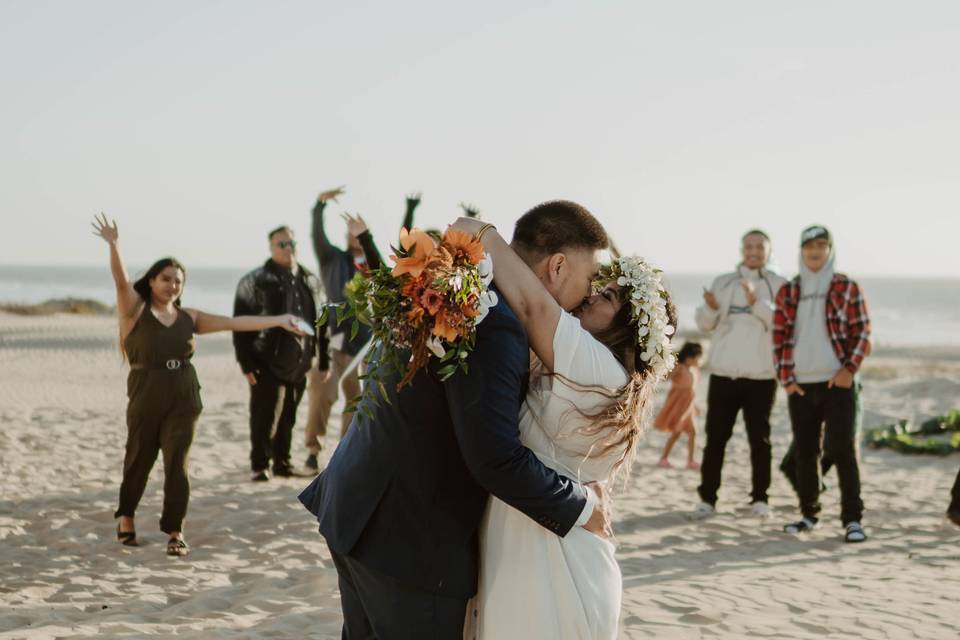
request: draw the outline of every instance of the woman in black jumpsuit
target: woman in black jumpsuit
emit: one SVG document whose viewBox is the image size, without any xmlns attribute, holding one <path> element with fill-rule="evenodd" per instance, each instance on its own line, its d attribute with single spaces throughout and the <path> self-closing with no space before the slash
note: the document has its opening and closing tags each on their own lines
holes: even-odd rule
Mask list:
<svg viewBox="0 0 960 640">
<path fill-rule="evenodd" d="M 126 546 L 138 546 L 134 524 L 134 514 L 158 454 L 162 451 L 165 471 L 163 511 L 160 523 L 161 530 L 170 536 L 167 546 L 168 555 L 183 556 L 190 552 L 181 532 L 189 498 L 189 480 L 187 474 L 187 457 L 202 407 L 197 376 L 191 361 L 194 351 L 194 335 L 219 331 L 257 331 L 278 326 L 298 334 L 297 317 L 291 315 L 226 317 L 180 307 L 180 301 L 186 270 L 174 258 L 165 258 L 155 263 L 142 278 L 132 283 L 127 274 L 118 249 L 118 231 L 115 221 L 109 224 L 102 214 L 93 222 L 94 233 L 104 239 L 110 247 L 111 270 L 116 285 L 121 347 L 129 363 L 127 420 L 128 432 L 119 506 L 115 514 L 118 540 Z"/>
</svg>

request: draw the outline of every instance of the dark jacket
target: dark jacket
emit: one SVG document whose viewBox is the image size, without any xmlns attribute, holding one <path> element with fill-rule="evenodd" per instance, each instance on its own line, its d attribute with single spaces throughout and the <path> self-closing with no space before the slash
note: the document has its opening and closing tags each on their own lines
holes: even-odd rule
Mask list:
<svg viewBox="0 0 960 640">
<path fill-rule="evenodd" d="M 268 259 L 264 265 L 246 274 L 238 284 L 234 306 L 234 316 L 247 315 L 276 315 L 291 313 L 303 318 L 307 323 L 314 325 L 318 315 L 316 297 L 320 286 L 316 278 L 300 264 L 296 275 Z M 299 337 L 281 328 L 274 328 L 257 332 L 233 332 L 233 340 L 236 357 L 244 373 L 266 369 L 285 382 L 300 382 L 309 370 L 314 356 L 319 358 L 318 366 L 322 371 L 329 368 L 328 340 L 325 328 L 320 328 L 315 336 Z"/>
<path fill-rule="evenodd" d="M 503 299 L 478 327 L 477 345 L 469 358 L 469 376 L 459 373 L 442 383 L 433 372 L 420 371 L 411 385 L 396 393 L 396 377 L 383 380 L 391 401 L 371 404 L 372 422 L 357 411 L 345 438 L 340 442 L 324 472 L 300 494 L 300 501 L 318 518 L 320 530 L 330 548 L 406 584 L 461 597 L 471 596 L 477 589 L 478 563 L 478 532 L 489 492 L 521 511 L 560 537 L 572 528 L 586 504 L 584 488 L 543 465 L 520 441 L 518 419 L 528 380 L 529 354 L 526 333 Z"/>
<path fill-rule="evenodd" d="M 353 255 L 331 244 L 325 232 L 323 214 L 325 202 L 317 202 L 312 213 L 312 239 L 320 270 L 320 274 L 327 299 L 330 303 L 339 303 L 345 300 L 344 286 L 354 277 L 358 270 Z M 338 326 L 335 310 L 331 309 L 328 325 L 332 335 L 344 334 L 340 350 L 348 355 L 355 356 L 372 336 L 371 331 L 366 325 L 362 325 L 353 341 L 349 339 L 352 321 L 346 321 Z"/>
</svg>

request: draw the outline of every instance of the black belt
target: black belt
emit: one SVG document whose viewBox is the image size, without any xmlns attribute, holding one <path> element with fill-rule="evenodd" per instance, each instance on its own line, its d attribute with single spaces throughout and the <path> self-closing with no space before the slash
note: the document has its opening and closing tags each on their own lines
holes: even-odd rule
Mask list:
<svg viewBox="0 0 960 640">
<path fill-rule="evenodd" d="M 130 366 L 131 370 L 145 370 L 150 369 L 175 371 L 180 369 L 186 365 L 190 364 L 190 358 L 181 360 L 179 359 L 170 359 L 162 363 L 151 364 L 133 363 Z"/>
</svg>

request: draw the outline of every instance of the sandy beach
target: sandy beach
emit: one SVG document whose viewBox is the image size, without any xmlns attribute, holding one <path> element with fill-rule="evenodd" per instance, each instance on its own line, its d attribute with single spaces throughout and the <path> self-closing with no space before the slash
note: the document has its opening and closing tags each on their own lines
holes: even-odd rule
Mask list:
<svg viewBox="0 0 960 640">
<path fill-rule="evenodd" d="M 182 637 L 187 638 L 338 638 L 341 629 L 336 574 L 312 517 L 295 501 L 305 479 L 284 479 L 255 484 L 248 479 L 247 387 L 234 361 L 229 335 L 201 337 L 196 360 L 205 407 L 191 455 L 192 496 L 185 534 L 194 551 L 186 560 L 164 556 L 165 536 L 158 529 L 162 480 L 162 465 L 156 465 L 137 516 L 142 548 L 125 548 L 116 543 L 112 514 L 116 506 L 125 438 L 125 371 L 115 346 L 116 325 L 112 318 L 69 316 L 27 317 L 0 315 L 0 638 Z M 686 517 L 697 502 L 698 473 L 654 466 L 665 436 L 651 431 L 645 436 L 630 481 L 617 489 L 615 526 L 624 576 L 622 638 L 954 638 L 960 636 L 960 531 L 942 518 L 960 457 L 910 456 L 864 449 L 862 472 L 869 542 L 858 546 L 841 543 L 836 476 L 829 477 L 822 527 L 803 539 L 780 534 L 780 526 L 797 513 L 787 480 L 774 470 L 771 521 L 759 521 L 748 515 L 749 470 L 747 440 L 739 424 L 728 448 L 718 515 L 703 523 Z M 879 348 L 864 370 L 865 426 L 874 426 L 902 418 L 924 418 L 960 406 L 960 360 Z M 781 392 L 774 413 L 774 456 L 782 456 L 790 439 L 786 404 Z M 302 462 L 303 403 L 294 440 L 294 462 Z"/>
</svg>

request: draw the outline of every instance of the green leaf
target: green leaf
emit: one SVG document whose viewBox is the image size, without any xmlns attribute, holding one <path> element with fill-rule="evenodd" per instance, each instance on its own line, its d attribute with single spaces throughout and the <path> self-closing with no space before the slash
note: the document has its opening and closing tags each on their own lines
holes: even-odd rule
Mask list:
<svg viewBox="0 0 960 640">
<path fill-rule="evenodd" d="M 358 333 L 360 328 L 360 323 L 354 319 L 351 330 L 351 334 L 350 339 L 351 341 L 355 339 Z"/>
<path fill-rule="evenodd" d="M 391 401 L 388 393 L 386 387 L 382 381 L 378 380 L 377 382 L 382 398 L 385 400 L 387 404 L 393 406 Z"/>
<path fill-rule="evenodd" d="M 438 373 L 444 381 L 454 374 L 457 369 L 456 365 L 448 365 L 441 368 Z"/>
</svg>

